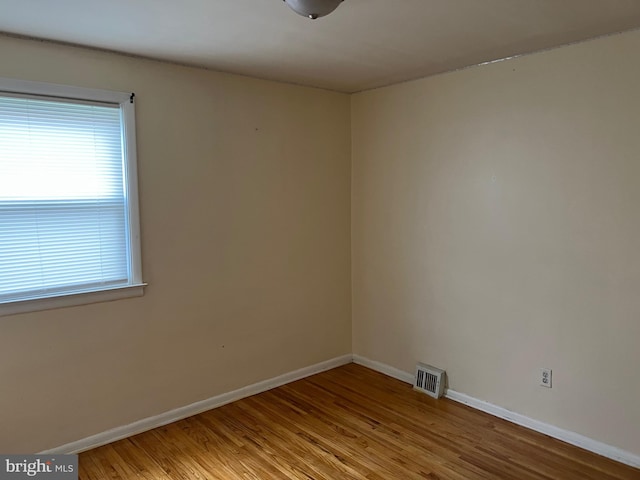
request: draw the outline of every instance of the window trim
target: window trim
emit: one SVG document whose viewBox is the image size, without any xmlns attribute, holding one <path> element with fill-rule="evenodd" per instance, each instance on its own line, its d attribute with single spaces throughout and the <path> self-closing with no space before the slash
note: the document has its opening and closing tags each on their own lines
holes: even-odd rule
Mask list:
<svg viewBox="0 0 640 480">
<path fill-rule="evenodd" d="M 122 92 L 30 81 L 0 77 L 0 93 L 14 93 L 64 99 L 83 100 L 116 104 L 120 107 L 123 136 L 123 153 L 126 159 L 124 173 L 128 208 L 126 212 L 127 229 L 129 233 L 128 237 L 130 285 L 58 294 L 48 297 L 12 301 L 0 303 L 0 316 L 59 308 L 142 296 L 146 285 L 142 280 L 137 166 L 134 93 Z"/>
</svg>

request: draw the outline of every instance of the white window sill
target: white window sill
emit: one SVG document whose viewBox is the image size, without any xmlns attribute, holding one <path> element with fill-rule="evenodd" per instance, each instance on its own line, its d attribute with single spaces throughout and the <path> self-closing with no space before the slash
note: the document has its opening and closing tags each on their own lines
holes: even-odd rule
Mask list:
<svg viewBox="0 0 640 480">
<path fill-rule="evenodd" d="M 136 285 L 106 289 L 104 290 L 75 293 L 69 293 L 65 295 L 0 303 L 0 316 L 4 316 L 46 310 L 104 302 L 128 298 L 144 296 L 144 288 L 147 284 Z"/>
</svg>

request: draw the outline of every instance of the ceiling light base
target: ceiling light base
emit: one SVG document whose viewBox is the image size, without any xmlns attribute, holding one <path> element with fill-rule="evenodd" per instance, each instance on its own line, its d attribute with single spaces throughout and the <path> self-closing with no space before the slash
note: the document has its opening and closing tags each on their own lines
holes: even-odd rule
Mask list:
<svg viewBox="0 0 640 480">
<path fill-rule="evenodd" d="M 311 19 L 315 19 L 327 15 L 335 10 L 343 0 L 283 0 L 292 10 L 301 15 Z"/>
</svg>

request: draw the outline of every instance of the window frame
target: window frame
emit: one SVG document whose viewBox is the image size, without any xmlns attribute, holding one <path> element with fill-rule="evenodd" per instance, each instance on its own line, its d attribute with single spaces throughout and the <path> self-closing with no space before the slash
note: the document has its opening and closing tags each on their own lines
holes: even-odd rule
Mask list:
<svg viewBox="0 0 640 480">
<path fill-rule="evenodd" d="M 123 140 L 124 169 L 123 173 L 127 199 L 126 220 L 127 224 L 130 278 L 129 285 L 100 288 L 79 292 L 66 292 L 39 298 L 0 302 L 0 316 L 31 312 L 143 296 L 146 284 L 142 280 L 142 272 L 138 191 L 134 94 L 130 92 L 123 92 L 55 84 L 0 77 L 0 93 L 10 93 L 39 96 L 46 98 L 77 100 L 108 103 L 118 105 L 121 113 L 121 121 Z"/>
</svg>

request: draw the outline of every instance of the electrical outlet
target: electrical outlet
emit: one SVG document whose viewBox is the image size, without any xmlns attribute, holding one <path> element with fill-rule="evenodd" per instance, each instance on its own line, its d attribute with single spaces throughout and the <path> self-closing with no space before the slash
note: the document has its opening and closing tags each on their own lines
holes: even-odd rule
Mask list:
<svg viewBox="0 0 640 480">
<path fill-rule="evenodd" d="M 552 369 L 543 368 L 541 369 L 540 370 L 540 374 L 539 378 L 540 386 L 551 388 L 552 386 Z"/>
</svg>

